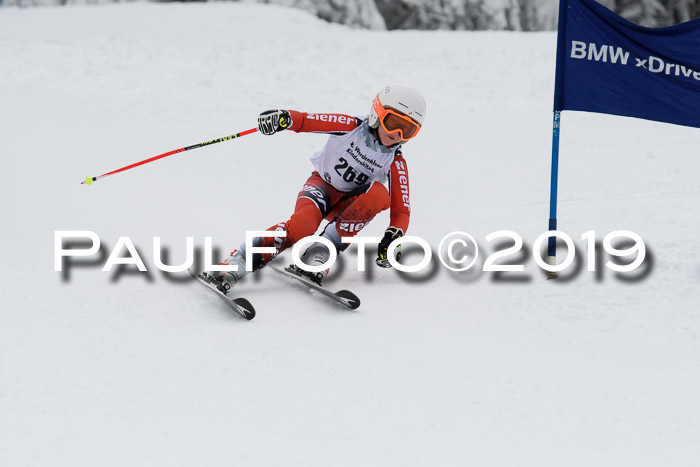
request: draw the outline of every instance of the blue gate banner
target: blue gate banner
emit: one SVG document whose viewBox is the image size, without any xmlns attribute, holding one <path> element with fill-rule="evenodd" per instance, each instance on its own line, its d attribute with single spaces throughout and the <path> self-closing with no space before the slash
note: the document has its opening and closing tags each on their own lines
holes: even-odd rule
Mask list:
<svg viewBox="0 0 700 467">
<path fill-rule="evenodd" d="M 560 0 L 554 110 L 578 110 L 634 117 L 695 127 L 700 127 L 700 19 L 665 28 L 648 28 L 631 23 L 593 0 Z"/>
</svg>

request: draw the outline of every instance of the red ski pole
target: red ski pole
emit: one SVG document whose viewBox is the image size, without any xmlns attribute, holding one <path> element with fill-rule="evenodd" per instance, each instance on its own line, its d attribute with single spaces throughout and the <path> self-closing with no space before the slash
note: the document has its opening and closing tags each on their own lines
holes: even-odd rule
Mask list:
<svg viewBox="0 0 700 467">
<path fill-rule="evenodd" d="M 256 132 L 258 128 L 254 128 L 229 136 L 178 149 L 156 156 L 150 158 L 118 169 L 95 177 L 85 177 L 87 178 L 80 183 L 90 185 L 99 179 L 143 165 L 153 161 L 167 157 L 171 155 L 209 145 L 229 140 L 250 134 Z"/>
</svg>

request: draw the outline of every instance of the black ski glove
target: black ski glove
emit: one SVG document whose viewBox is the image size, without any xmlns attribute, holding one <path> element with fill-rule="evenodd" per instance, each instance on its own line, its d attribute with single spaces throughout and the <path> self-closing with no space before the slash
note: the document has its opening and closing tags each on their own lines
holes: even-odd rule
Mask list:
<svg viewBox="0 0 700 467">
<path fill-rule="evenodd" d="M 261 113 L 258 118 L 258 130 L 265 135 L 272 135 L 276 133 L 288 129 L 292 124 L 291 114 L 286 110 L 268 110 Z"/>
<path fill-rule="evenodd" d="M 376 264 L 381 267 L 387 268 L 391 267 L 387 254 L 387 250 L 390 244 L 396 239 L 401 237 L 405 234 L 401 229 L 394 227 L 387 228 L 383 237 L 378 246 L 378 257 L 376 260 Z M 394 253 L 396 261 L 399 261 L 401 254 L 400 245 L 398 245 Z"/>
</svg>

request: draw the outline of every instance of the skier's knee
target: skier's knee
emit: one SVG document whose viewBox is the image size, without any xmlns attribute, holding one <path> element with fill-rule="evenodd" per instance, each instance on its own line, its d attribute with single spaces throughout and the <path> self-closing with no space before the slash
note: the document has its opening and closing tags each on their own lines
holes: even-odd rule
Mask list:
<svg viewBox="0 0 700 467">
<path fill-rule="evenodd" d="M 318 228 L 322 220 L 322 216 L 319 209 L 313 201 L 307 198 L 300 198 L 297 203 L 295 210 L 286 226 L 287 234 L 292 243 L 296 243 L 300 239 L 314 234 Z"/>
</svg>

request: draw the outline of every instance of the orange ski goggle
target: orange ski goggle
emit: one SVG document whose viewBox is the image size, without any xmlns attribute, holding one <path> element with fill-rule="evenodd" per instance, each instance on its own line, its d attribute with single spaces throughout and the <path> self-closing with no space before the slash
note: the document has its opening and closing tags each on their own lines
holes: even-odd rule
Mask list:
<svg viewBox="0 0 700 467">
<path fill-rule="evenodd" d="M 399 132 L 402 141 L 407 141 L 416 136 L 422 126 L 409 117 L 401 114 L 392 109 L 388 109 L 383 106 L 379 100 L 379 94 L 374 99 L 372 104 L 382 126 L 386 132 L 390 134 Z"/>
</svg>

